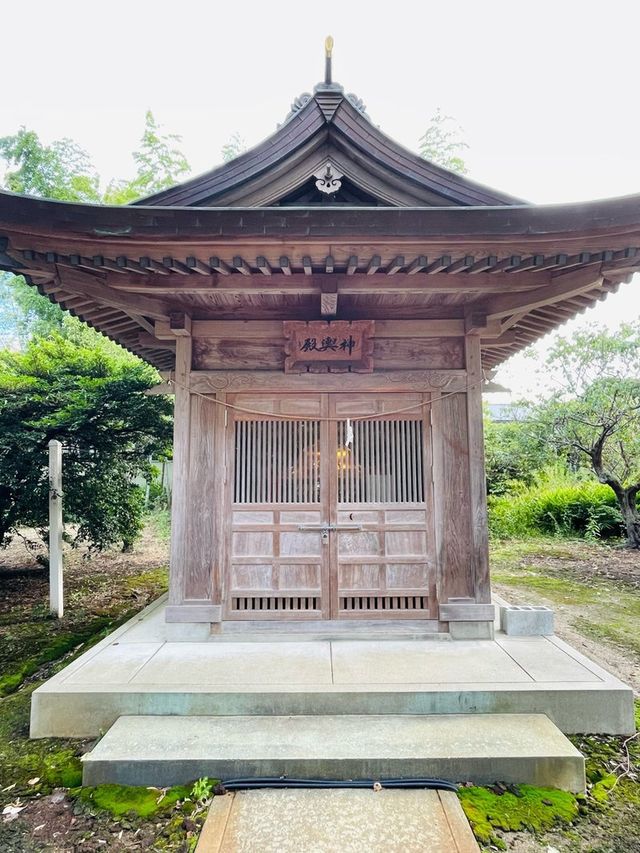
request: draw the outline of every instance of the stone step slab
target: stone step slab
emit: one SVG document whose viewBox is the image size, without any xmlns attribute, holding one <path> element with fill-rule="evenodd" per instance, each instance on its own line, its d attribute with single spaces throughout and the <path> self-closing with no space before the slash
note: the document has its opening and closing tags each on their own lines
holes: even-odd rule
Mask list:
<svg viewBox="0 0 640 853">
<path fill-rule="evenodd" d="M 456 795 L 452 792 L 429 790 L 363 790 L 343 789 L 321 790 L 268 790 L 262 789 L 216 796 L 213 800 L 196 849 L 196 853 L 239 853 L 249 851 L 264 853 L 301 853 L 306 850 L 315 853 L 397 853 L 479 853 L 479 848 Z"/>
<path fill-rule="evenodd" d="M 87 786 L 108 783 L 151 786 L 165 786 L 188 783 L 203 776 L 225 780 L 240 777 L 283 777 L 310 779 L 362 779 L 428 777 L 485 784 L 501 781 L 554 787 L 574 791 L 585 790 L 584 758 L 544 714 L 486 714 L 482 715 L 435 715 L 209 716 L 121 716 L 84 759 L 83 783 Z"/>
</svg>

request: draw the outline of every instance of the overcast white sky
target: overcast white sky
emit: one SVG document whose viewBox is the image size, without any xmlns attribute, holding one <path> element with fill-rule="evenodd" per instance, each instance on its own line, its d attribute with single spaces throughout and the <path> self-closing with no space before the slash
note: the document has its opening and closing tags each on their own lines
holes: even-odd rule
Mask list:
<svg viewBox="0 0 640 853">
<path fill-rule="evenodd" d="M 326 34 L 334 35 L 334 78 L 363 99 L 375 124 L 413 150 L 437 106 L 458 120 L 470 147 L 465 156 L 472 178 L 537 203 L 568 202 L 640 192 L 640 112 L 638 108 L 640 4 L 637 0 L 536 0 L 460 0 L 450 3 L 325 0 L 314 4 L 291 0 L 232 2 L 111 0 L 107 3 L 33 0 L 3 5 L 0 27 L 3 84 L 0 111 L 0 136 L 15 133 L 22 124 L 35 130 L 46 143 L 67 135 L 87 150 L 104 181 L 132 174 L 131 153 L 141 137 L 145 110 L 151 109 L 165 130 L 182 134 L 184 151 L 196 174 L 219 162 L 221 148 L 235 130 L 251 145 L 270 134 L 284 117 L 294 96 L 311 89 L 323 76 L 323 44 Z M 602 322 L 610 326 L 640 317 L 640 275 L 578 323 Z M 531 364 L 515 357 L 497 378 L 519 392 L 530 390 Z"/>
</svg>

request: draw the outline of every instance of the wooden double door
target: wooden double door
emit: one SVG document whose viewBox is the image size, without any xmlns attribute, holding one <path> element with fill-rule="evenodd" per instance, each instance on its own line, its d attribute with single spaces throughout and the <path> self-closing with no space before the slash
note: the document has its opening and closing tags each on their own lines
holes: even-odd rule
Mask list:
<svg viewBox="0 0 640 853">
<path fill-rule="evenodd" d="M 286 394 L 266 396 L 246 393 L 227 398 L 233 405 L 227 427 L 227 501 L 225 551 L 223 562 L 223 595 L 226 619 L 273 619 L 434 618 L 436 609 L 431 527 L 429 398 L 424 394 Z"/>
</svg>

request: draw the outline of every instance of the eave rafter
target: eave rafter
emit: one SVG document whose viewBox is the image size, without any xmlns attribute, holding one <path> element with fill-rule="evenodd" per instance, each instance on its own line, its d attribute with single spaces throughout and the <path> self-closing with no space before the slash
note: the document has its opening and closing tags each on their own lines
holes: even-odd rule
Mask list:
<svg viewBox="0 0 640 853">
<path fill-rule="evenodd" d="M 259 319 L 365 317 L 421 320 L 455 318 L 464 322 L 467 333 L 480 335 L 485 366 L 492 366 L 613 292 L 640 267 L 640 198 L 612 200 L 577 206 L 428 209 L 248 209 L 231 209 L 107 208 L 42 201 L 0 193 L 0 268 L 25 274 L 40 290 L 85 321 L 163 369 L 171 364 L 171 341 L 160 342 L 155 335 L 156 323 L 181 310 L 199 320 L 211 318 Z"/>
</svg>

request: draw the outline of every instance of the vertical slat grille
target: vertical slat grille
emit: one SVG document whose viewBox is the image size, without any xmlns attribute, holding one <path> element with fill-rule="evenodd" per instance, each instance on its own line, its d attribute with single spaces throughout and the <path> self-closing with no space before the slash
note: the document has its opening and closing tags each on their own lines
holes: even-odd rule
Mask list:
<svg viewBox="0 0 640 853">
<path fill-rule="evenodd" d="M 362 595 L 360 596 L 340 596 L 340 611 L 350 611 L 354 612 L 371 611 L 427 611 L 429 602 L 427 595 Z"/>
<path fill-rule="evenodd" d="M 338 499 L 340 503 L 422 503 L 424 499 L 423 452 L 423 428 L 422 421 L 414 419 L 400 420 L 359 420 L 352 423 L 353 441 L 350 447 L 346 447 L 347 421 L 341 421 L 338 425 Z"/>
<path fill-rule="evenodd" d="M 320 499 L 319 467 L 320 463 L 319 451 L 320 421 L 305 420 L 297 421 L 272 419 L 268 420 L 238 420 L 235 425 L 235 463 L 234 502 L 238 504 L 307 503 L 318 503 Z"/>
</svg>

